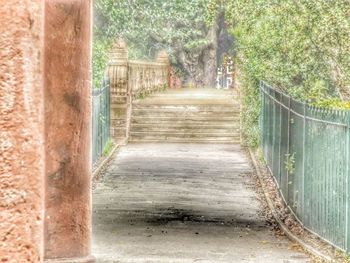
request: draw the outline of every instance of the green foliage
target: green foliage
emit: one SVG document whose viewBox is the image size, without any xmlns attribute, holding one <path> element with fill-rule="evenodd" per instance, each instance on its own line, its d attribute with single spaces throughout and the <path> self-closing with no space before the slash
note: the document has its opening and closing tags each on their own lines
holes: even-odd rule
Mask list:
<svg viewBox="0 0 350 263">
<path fill-rule="evenodd" d="M 327 88 L 329 94 L 333 95 L 336 87 L 341 91 L 349 87 L 350 67 L 350 33 L 350 20 L 349 16 L 350 4 L 347 0 L 331 1 L 321 0 L 317 1 L 295 0 L 274 1 L 268 0 L 247 1 L 243 0 L 231 0 L 229 5 L 233 32 L 238 40 L 240 52 L 244 55 L 245 61 L 250 65 L 249 74 L 257 78 L 266 80 L 283 90 L 288 91 L 297 88 L 307 91 L 322 81 Z M 341 74 L 336 74 L 337 69 L 341 69 Z"/>
<path fill-rule="evenodd" d="M 246 75 L 243 75 L 241 80 L 242 80 L 242 112 L 241 118 L 242 122 L 242 134 L 244 141 L 248 147 L 252 148 L 256 148 L 259 144 L 260 140 L 259 139 L 259 128 L 260 106 L 260 101 L 259 90 L 255 88 L 258 84 L 256 80 L 250 78 Z"/>
<path fill-rule="evenodd" d="M 258 89 L 257 80 L 263 80 L 273 85 L 279 89 L 302 101 L 306 101 L 314 105 L 334 108 L 349 109 L 349 102 L 342 102 L 350 99 L 350 2 L 346 0 L 331 1 L 327 0 L 256 0 L 252 1 L 240 0 L 225 0 L 227 20 L 230 25 L 231 32 L 235 37 L 238 44 L 237 52 L 242 59 L 240 67 L 245 79 L 250 79 L 249 83 L 242 86 L 244 96 L 249 96 L 243 100 L 251 100 L 251 104 L 254 109 L 260 93 L 253 93 L 251 89 Z M 251 131 L 246 133 L 250 141 L 256 141 L 252 126 L 258 127 L 258 118 L 250 111 L 257 112 L 247 107 L 243 114 L 243 119 L 252 119 L 244 122 L 243 130 Z"/>
<path fill-rule="evenodd" d="M 184 67 L 184 63 L 179 63 L 180 58 L 186 58 L 192 55 L 208 45 L 208 27 L 210 23 L 211 16 L 215 16 L 214 8 L 217 6 L 212 4 L 208 9 L 213 0 L 191 0 L 185 1 L 171 0 L 167 1 L 161 0 L 95 0 L 94 5 L 95 20 L 94 23 L 94 83 L 100 82 L 102 73 L 105 66 L 105 55 L 110 47 L 110 43 L 119 37 L 125 39 L 128 44 L 129 56 L 132 59 L 153 59 L 156 53 L 160 50 L 167 50 L 171 57 L 171 62 L 180 68 L 185 72 Z"/>
<path fill-rule="evenodd" d="M 336 250 L 335 254 L 338 260 L 339 258 L 340 262 L 349 263 L 350 263 L 350 255 L 345 252 L 338 250 Z"/>
<path fill-rule="evenodd" d="M 329 98 L 331 99 L 326 99 L 320 100 L 311 104 L 314 106 L 326 108 L 329 108 L 341 110 L 350 110 L 350 102 L 348 101 L 342 101 L 338 98 Z"/>
<path fill-rule="evenodd" d="M 110 50 L 112 42 L 109 40 L 105 38 L 96 38 L 93 42 L 93 57 L 92 61 L 93 65 L 93 87 L 96 88 L 100 88 L 102 87 L 103 79 L 108 59 L 108 51 Z"/>
<path fill-rule="evenodd" d="M 112 150 L 114 146 L 114 144 L 112 140 L 110 138 L 107 142 L 103 151 L 103 155 L 106 156 L 108 156 Z"/>
<path fill-rule="evenodd" d="M 291 154 L 286 154 L 285 168 L 291 175 L 294 174 L 295 170 L 295 153 Z"/>
<path fill-rule="evenodd" d="M 253 1 L 241 0 L 191 0 L 187 1 L 169 0 L 97 0 L 93 2 L 95 7 L 94 73 L 94 86 L 98 87 L 101 81 L 106 63 L 106 53 L 115 37 L 122 37 L 128 41 L 130 58 L 152 58 L 158 50 L 165 49 L 171 54 L 172 63 L 179 66 L 178 70 L 185 76 L 184 65 L 189 63 L 195 53 L 209 45 L 208 28 L 214 23 L 219 10 L 225 9 L 226 21 L 238 43 L 237 52 L 242 59 L 240 65 L 243 77 L 242 91 L 243 95 L 243 134 L 249 145 L 258 145 L 259 95 L 257 80 L 264 80 L 299 100 L 306 101 L 316 106 L 349 109 L 350 103 L 342 101 L 350 99 L 350 2 L 346 0 L 257 0 Z"/>
<path fill-rule="evenodd" d="M 232 27 L 232 32 L 238 40 L 239 46 L 239 51 L 243 54 L 249 75 L 258 79 L 262 79 L 279 87 L 285 91 L 292 92 L 296 89 L 304 96 L 308 94 L 310 89 L 318 89 L 321 85 L 322 95 L 335 96 L 349 93 L 350 79 L 350 19 L 349 15 L 350 9 L 350 2 L 346 0 L 329 1 L 325 0 L 310 1 L 306 0 L 285 0 L 281 1 L 267 0 L 246 1 L 242 0 L 227 0 L 228 17 Z"/>
</svg>

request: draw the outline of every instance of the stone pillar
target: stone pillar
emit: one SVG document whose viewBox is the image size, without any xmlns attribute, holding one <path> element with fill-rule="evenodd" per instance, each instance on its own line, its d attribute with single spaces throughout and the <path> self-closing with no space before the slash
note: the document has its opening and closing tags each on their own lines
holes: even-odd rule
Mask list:
<svg viewBox="0 0 350 263">
<path fill-rule="evenodd" d="M 170 66 L 170 62 L 168 53 L 164 50 L 162 50 L 158 52 L 156 59 L 157 62 L 165 65 L 165 66 L 162 72 L 162 78 L 164 78 L 164 80 L 162 81 L 166 82 L 168 87 L 170 87 L 171 83 Z"/>
<path fill-rule="evenodd" d="M 44 176 L 45 176 L 44 163 L 44 109 L 42 72 L 43 22 L 43 6 L 41 1 L 33 0 L 12 0 L 10 1 L 1 1 L 0 10 L 0 140 L 0 233 L 1 240 L 0 245 L 0 262 L 41 262 L 43 258 Z"/>
<path fill-rule="evenodd" d="M 110 81 L 111 115 L 111 137 L 119 144 L 123 144 L 127 143 L 128 137 L 128 133 L 129 119 L 131 108 L 131 96 L 129 87 L 128 82 L 128 53 L 126 44 L 123 40 L 119 39 L 114 45 L 110 54 L 110 58 L 107 71 L 108 77 Z"/>
<path fill-rule="evenodd" d="M 169 57 L 168 53 L 164 50 L 162 50 L 158 52 L 157 55 L 156 60 L 158 63 L 162 63 L 163 64 L 169 65 Z"/>
<path fill-rule="evenodd" d="M 45 0 L 45 107 L 46 151 L 46 200 L 45 223 L 45 261 L 50 262 L 94 262 L 91 253 L 91 133 L 91 0 Z"/>
</svg>

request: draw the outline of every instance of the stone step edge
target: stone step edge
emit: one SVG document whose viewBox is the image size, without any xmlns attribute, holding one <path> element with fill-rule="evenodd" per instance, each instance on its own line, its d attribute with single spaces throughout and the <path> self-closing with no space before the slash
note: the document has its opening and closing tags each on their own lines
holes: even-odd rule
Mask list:
<svg viewBox="0 0 350 263">
<path fill-rule="evenodd" d="M 175 114 L 179 113 L 188 114 L 240 114 L 240 112 L 238 111 L 223 111 L 217 110 L 219 111 L 205 110 L 198 110 L 200 111 L 194 110 L 164 110 L 160 109 L 155 110 L 143 109 L 133 109 L 132 112 L 134 114 L 139 114 L 144 113 L 142 114 L 154 113 Z"/>
<path fill-rule="evenodd" d="M 239 109 L 241 105 L 237 104 L 227 105 L 214 104 L 210 105 L 206 105 L 198 104 L 199 105 L 193 104 L 185 104 L 179 105 L 165 104 L 161 105 L 147 104 L 132 104 L 134 110 L 135 109 L 152 109 L 156 110 L 161 109 L 178 110 L 179 109 L 189 109 L 193 108 L 200 109 L 211 109 L 215 110 L 220 109 Z"/>
<path fill-rule="evenodd" d="M 208 120 L 222 121 L 227 120 L 235 120 L 240 118 L 240 116 L 226 116 L 219 118 L 217 118 L 221 116 L 186 116 L 191 119 L 183 119 L 183 116 L 141 116 L 133 116 L 132 115 L 131 120 L 136 119 L 152 119 L 157 118 L 163 120 L 172 120 L 176 119 L 177 120 L 179 119 L 184 121 L 189 120 L 189 121 Z"/>
<path fill-rule="evenodd" d="M 215 124 L 209 123 L 211 124 L 200 124 L 196 123 L 190 126 L 190 127 L 186 124 L 180 123 L 165 123 L 167 124 L 163 126 L 161 125 L 159 127 L 159 124 L 161 124 L 163 123 L 157 123 L 158 125 L 157 127 L 168 128 L 181 128 L 179 129 L 187 128 L 202 128 L 215 129 L 234 128 L 238 128 L 240 127 L 240 123 L 228 123 L 224 122 L 224 123 Z M 148 127 L 153 128 L 157 128 L 153 126 L 155 125 L 151 123 L 138 124 L 140 123 L 131 123 L 131 127 L 140 128 L 144 128 Z"/>
<path fill-rule="evenodd" d="M 194 140 L 186 139 L 188 140 L 180 139 L 139 139 L 131 138 L 130 137 L 129 142 L 134 143 L 165 143 L 163 142 L 170 143 L 201 143 L 220 144 L 235 144 L 240 145 L 240 140 L 231 140 L 233 139 L 217 141 L 218 140 L 208 140 L 202 139 L 198 140 Z"/>
<path fill-rule="evenodd" d="M 225 127 L 218 128 L 206 127 L 177 127 L 171 126 L 173 127 L 163 126 L 159 126 L 158 124 L 158 127 L 150 126 L 134 126 L 132 125 L 130 129 L 130 131 L 136 131 L 140 130 L 151 131 L 177 131 L 202 131 L 200 130 L 207 131 L 215 131 L 213 132 L 220 131 L 218 132 L 226 130 L 229 132 L 235 131 L 239 131 L 241 130 L 239 126 Z"/>
</svg>

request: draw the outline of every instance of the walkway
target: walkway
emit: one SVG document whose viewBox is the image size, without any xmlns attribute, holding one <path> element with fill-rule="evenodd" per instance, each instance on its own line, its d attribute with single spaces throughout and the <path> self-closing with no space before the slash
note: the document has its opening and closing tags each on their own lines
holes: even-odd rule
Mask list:
<svg viewBox="0 0 350 263">
<path fill-rule="evenodd" d="M 98 258 L 98 262 L 159 262 L 163 263 L 180 262 L 253 262 L 266 263 L 311 262 L 304 254 L 295 250 L 287 239 L 275 236 L 273 231 L 263 216 L 261 205 L 258 200 L 252 173 L 246 154 L 239 146 L 230 144 L 150 144 L 130 144 L 122 148 L 112 161 L 104 176 L 94 189 L 93 204 L 93 254 Z"/>
</svg>

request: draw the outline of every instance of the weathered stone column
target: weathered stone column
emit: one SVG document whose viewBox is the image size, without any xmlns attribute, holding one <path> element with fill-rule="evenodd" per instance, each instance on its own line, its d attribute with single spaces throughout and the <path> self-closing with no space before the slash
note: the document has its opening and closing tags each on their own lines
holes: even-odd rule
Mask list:
<svg viewBox="0 0 350 263">
<path fill-rule="evenodd" d="M 45 98 L 46 158 L 46 202 L 45 225 L 45 260 L 49 262 L 94 262 L 90 254 L 91 236 L 91 90 L 91 0 L 45 0 Z"/>
<path fill-rule="evenodd" d="M 169 65 L 169 57 L 168 53 L 164 50 L 162 50 L 157 53 L 156 61 L 163 64 Z"/>
<path fill-rule="evenodd" d="M 164 64 L 164 68 L 162 70 L 162 81 L 166 83 L 169 88 L 171 87 L 171 83 L 170 66 L 170 62 L 168 53 L 164 50 L 160 50 L 157 55 L 156 60 L 158 63 Z"/>
<path fill-rule="evenodd" d="M 111 137 L 119 144 L 123 144 L 127 142 L 128 138 L 128 131 L 129 117 L 131 108 L 131 99 L 130 88 L 128 84 L 128 53 L 126 44 L 123 40 L 119 39 L 114 45 L 110 54 L 110 60 L 109 60 L 107 73 L 110 81 L 111 105 Z"/>
<path fill-rule="evenodd" d="M 0 158 L 0 262 L 41 262 L 43 258 L 44 177 L 45 173 L 44 166 L 44 107 L 42 69 L 43 27 L 43 5 L 41 1 L 33 0 L 22 1 L 17 0 L 1 1 L 0 12 Z"/>
</svg>

